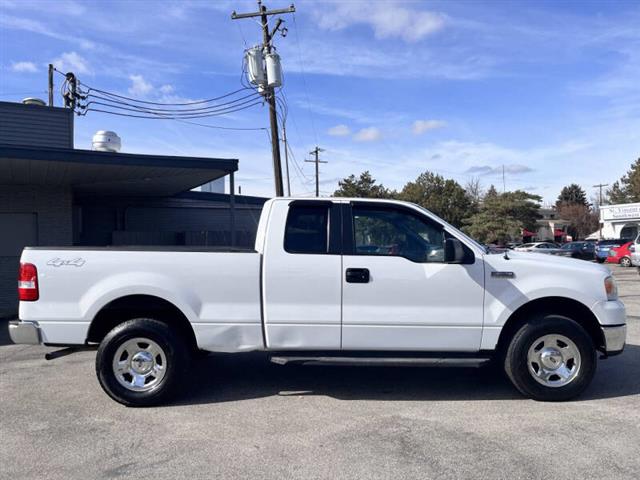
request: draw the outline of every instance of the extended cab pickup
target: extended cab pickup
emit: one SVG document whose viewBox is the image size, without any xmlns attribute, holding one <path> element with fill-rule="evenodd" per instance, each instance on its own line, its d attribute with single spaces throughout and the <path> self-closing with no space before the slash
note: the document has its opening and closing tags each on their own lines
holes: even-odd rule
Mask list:
<svg viewBox="0 0 640 480">
<path fill-rule="evenodd" d="M 595 372 L 598 350 L 604 357 L 622 352 L 626 335 L 625 307 L 618 299 L 615 281 L 606 267 L 567 258 L 520 252 L 493 254 L 460 231 L 417 205 L 387 200 L 336 199 L 315 200 L 278 198 L 266 202 L 258 227 L 255 250 L 192 248 L 115 247 L 26 248 L 21 256 L 19 320 L 9 325 L 13 342 L 83 347 L 99 344 L 96 360 L 97 377 L 107 394 L 125 405 L 148 405 L 167 400 L 188 373 L 188 362 L 197 350 L 216 352 L 268 351 L 275 363 L 306 362 L 460 365 L 479 365 L 491 359 L 500 363 L 517 389 L 528 397 L 543 400 L 566 400 L 580 394 L 589 384 Z"/>
</svg>

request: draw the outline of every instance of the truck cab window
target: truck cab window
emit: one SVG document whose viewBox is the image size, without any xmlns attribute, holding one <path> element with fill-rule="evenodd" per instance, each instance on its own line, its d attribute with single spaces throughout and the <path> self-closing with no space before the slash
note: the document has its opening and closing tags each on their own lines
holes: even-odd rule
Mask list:
<svg viewBox="0 0 640 480">
<path fill-rule="evenodd" d="M 284 238 L 284 250 L 289 253 L 306 254 L 326 254 L 328 251 L 328 241 L 329 207 L 322 205 L 298 206 L 294 205 L 290 207 L 287 219 Z"/>
<path fill-rule="evenodd" d="M 405 211 L 385 208 L 353 206 L 353 221 L 355 254 L 360 255 L 374 255 L 401 256 L 415 262 L 427 263 L 444 261 L 444 232 L 440 227 Z"/>
</svg>

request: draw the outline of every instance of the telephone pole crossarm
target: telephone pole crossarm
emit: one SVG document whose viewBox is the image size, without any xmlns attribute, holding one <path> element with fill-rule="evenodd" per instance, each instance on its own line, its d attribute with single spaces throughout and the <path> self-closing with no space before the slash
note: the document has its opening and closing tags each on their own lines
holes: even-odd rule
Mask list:
<svg viewBox="0 0 640 480">
<path fill-rule="evenodd" d="M 291 13 L 295 13 L 295 7 L 292 3 L 289 7 L 284 9 L 268 10 L 263 6 L 264 11 L 253 12 L 249 13 L 243 13 L 239 14 L 234 11 L 232 12 L 231 17 L 232 20 L 239 19 L 250 18 L 265 15 L 269 16 L 272 15 Z"/>
</svg>

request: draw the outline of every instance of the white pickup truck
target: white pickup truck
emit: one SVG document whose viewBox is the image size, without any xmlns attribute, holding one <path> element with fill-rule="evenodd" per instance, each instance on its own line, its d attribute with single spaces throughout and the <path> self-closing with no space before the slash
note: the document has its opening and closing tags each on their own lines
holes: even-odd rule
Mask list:
<svg viewBox="0 0 640 480">
<path fill-rule="evenodd" d="M 530 253 L 493 254 L 461 232 L 418 205 L 388 200 L 334 199 L 317 200 L 278 198 L 266 202 L 258 227 L 255 250 L 191 248 L 85 248 L 26 248 L 22 254 L 19 284 L 19 320 L 10 324 L 11 338 L 18 343 L 84 348 L 99 344 L 95 367 L 101 387 L 115 400 L 129 406 L 158 404 L 180 389 L 181 381 L 188 377 L 192 354 L 202 350 L 214 352 L 268 351 L 276 363 L 296 362 L 368 364 L 480 365 L 490 360 L 497 361 L 520 392 L 537 400 L 567 400 L 582 393 L 594 376 L 598 350 L 605 357 L 623 352 L 626 334 L 625 306 L 618 300 L 616 283 L 606 267 L 573 259 Z"/>
</svg>

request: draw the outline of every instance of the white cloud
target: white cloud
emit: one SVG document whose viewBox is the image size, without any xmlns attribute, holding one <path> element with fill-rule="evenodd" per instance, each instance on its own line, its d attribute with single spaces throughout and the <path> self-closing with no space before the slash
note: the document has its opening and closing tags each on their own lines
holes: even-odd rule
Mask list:
<svg viewBox="0 0 640 480">
<path fill-rule="evenodd" d="M 438 120 L 417 120 L 413 123 L 412 130 L 415 135 L 420 135 L 430 130 L 441 128 L 446 126 L 446 122 Z"/>
<path fill-rule="evenodd" d="M 370 142 L 379 140 L 382 136 L 381 132 L 378 128 L 374 127 L 367 127 L 369 128 L 364 128 L 360 130 L 354 135 L 354 140 L 361 142 Z"/>
<path fill-rule="evenodd" d="M 365 5 L 358 2 L 334 2 L 328 9 L 326 3 L 315 9 L 314 13 L 320 27 L 332 31 L 341 30 L 354 25 L 367 25 L 373 29 L 376 38 L 383 39 L 393 37 L 398 37 L 408 42 L 415 42 L 441 30 L 445 26 L 446 16 L 442 13 L 416 9 L 399 5 L 395 2 L 375 1 Z"/>
<path fill-rule="evenodd" d="M 350 135 L 351 131 L 349 127 L 343 124 L 342 124 L 334 126 L 328 129 L 327 133 L 332 136 L 345 136 Z"/>
<path fill-rule="evenodd" d="M 152 84 L 146 81 L 142 75 L 130 75 L 129 78 L 131 80 L 132 84 L 128 91 L 130 95 L 136 96 L 145 97 L 155 89 Z"/>
<path fill-rule="evenodd" d="M 519 164 L 508 164 L 510 165 L 498 166 L 494 167 L 487 165 L 483 165 L 473 166 L 467 169 L 465 173 L 482 176 L 487 175 L 498 174 L 502 174 L 503 172 L 507 174 L 519 174 L 528 173 L 533 171 L 533 169 L 525 165 Z"/>
<path fill-rule="evenodd" d="M 174 93 L 175 89 L 173 86 L 174 85 L 167 84 L 166 85 L 162 85 L 159 89 L 160 93 L 161 93 L 164 95 L 168 95 Z"/>
<path fill-rule="evenodd" d="M 12 63 L 11 68 L 12 71 L 20 73 L 37 73 L 38 69 L 35 63 L 27 61 L 21 61 Z"/>
<path fill-rule="evenodd" d="M 53 65 L 59 70 L 66 73 L 70 71 L 76 74 L 91 74 L 91 69 L 88 61 L 74 51 L 64 53 L 59 57 L 53 60 Z"/>
</svg>

